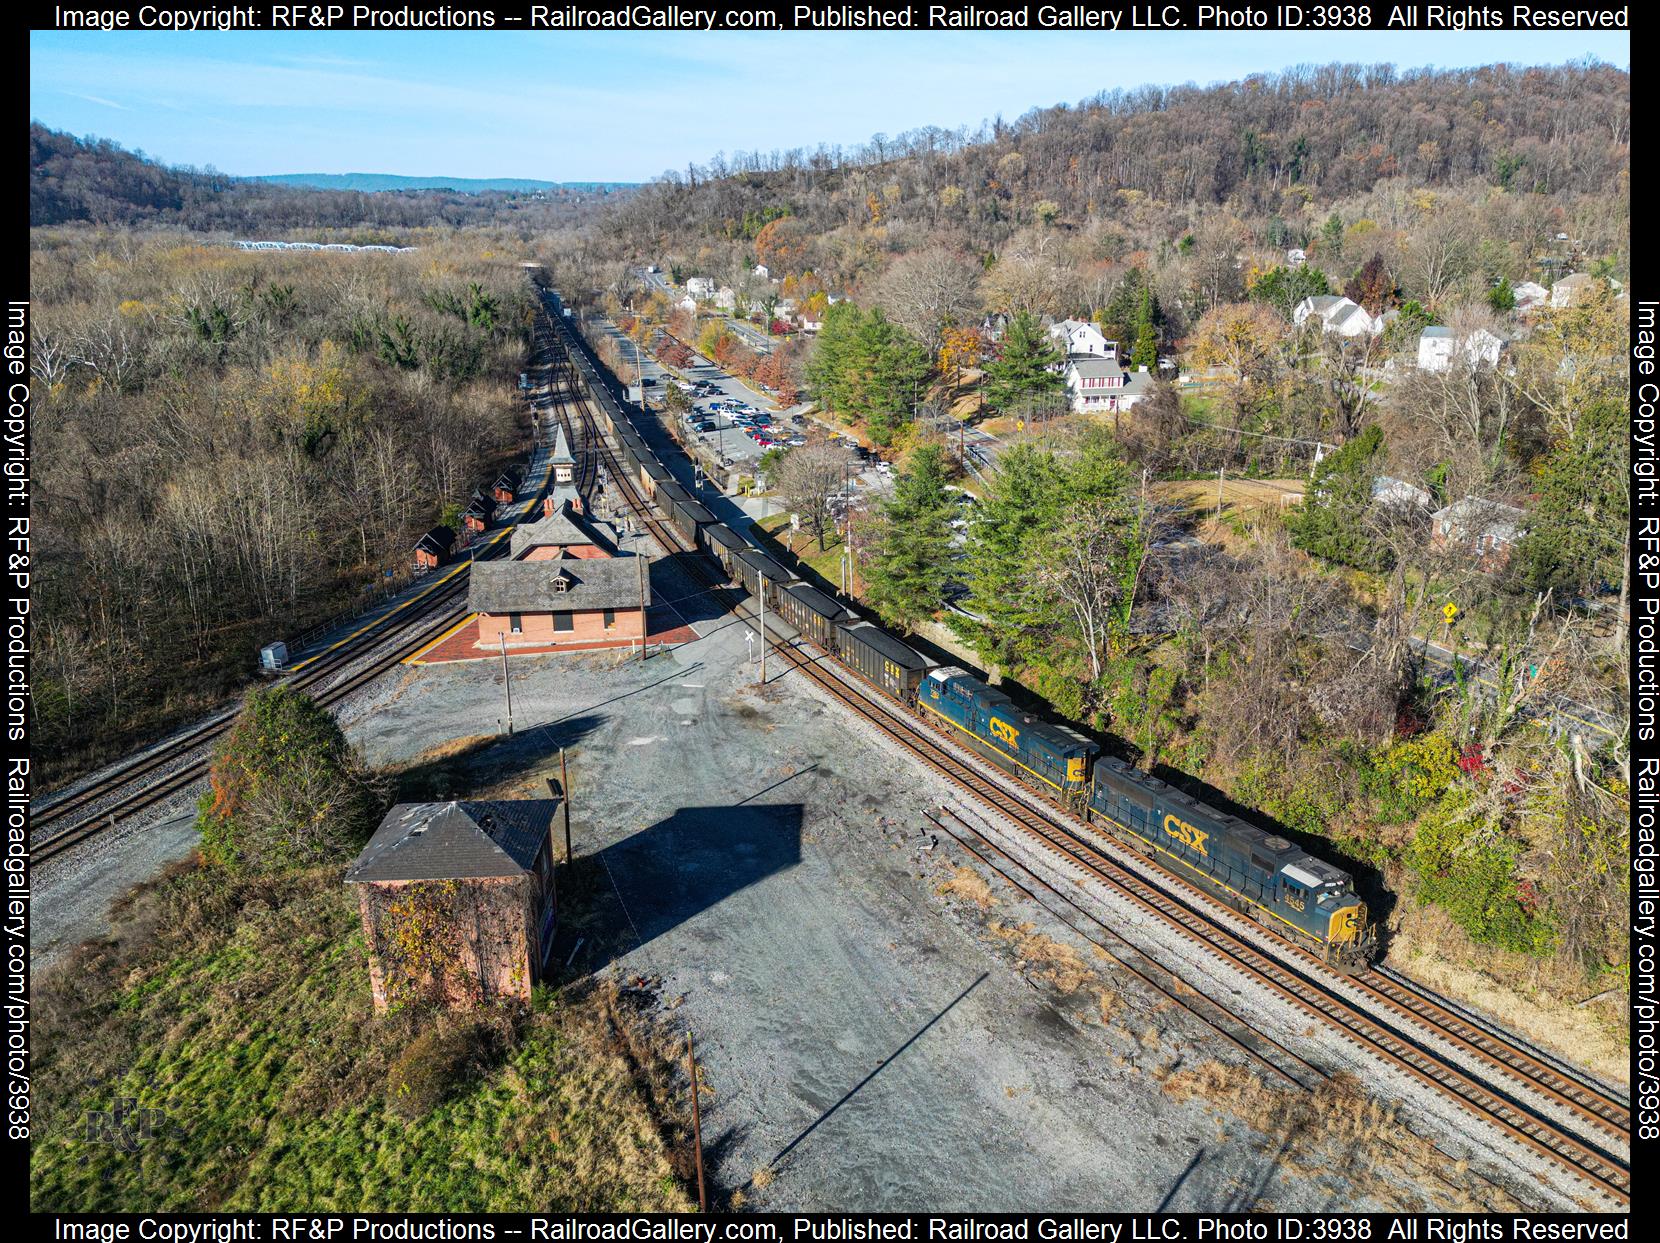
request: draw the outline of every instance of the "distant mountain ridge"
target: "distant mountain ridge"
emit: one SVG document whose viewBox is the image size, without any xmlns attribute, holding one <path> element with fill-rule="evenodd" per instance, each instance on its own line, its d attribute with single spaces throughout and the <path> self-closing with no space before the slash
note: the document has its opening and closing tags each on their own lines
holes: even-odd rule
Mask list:
<svg viewBox="0 0 1660 1243">
<path fill-rule="evenodd" d="M 257 176 L 252 180 L 297 187 L 365 192 L 435 190 L 449 190 L 466 193 L 514 192 L 525 193 L 554 190 L 587 190 L 605 188 L 634 188 L 638 183 L 585 181 L 581 182 L 561 182 L 516 178 L 421 177 L 370 173 L 327 174 L 323 173 L 297 173 Z"/>
</svg>

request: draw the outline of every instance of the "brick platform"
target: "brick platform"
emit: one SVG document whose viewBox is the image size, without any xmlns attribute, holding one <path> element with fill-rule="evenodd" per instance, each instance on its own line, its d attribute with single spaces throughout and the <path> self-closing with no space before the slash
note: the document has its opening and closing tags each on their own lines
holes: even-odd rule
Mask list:
<svg viewBox="0 0 1660 1243">
<path fill-rule="evenodd" d="M 458 628 L 405 662 L 411 666 L 462 661 L 500 659 L 500 648 L 482 648 L 478 646 L 478 622 L 476 615 L 469 618 Z M 648 642 L 657 645 L 674 646 L 698 637 L 671 607 L 648 608 Z M 624 638 L 616 641 L 585 642 L 551 645 L 508 646 L 509 657 L 549 654 L 562 652 L 629 648 L 635 644 Z"/>
</svg>

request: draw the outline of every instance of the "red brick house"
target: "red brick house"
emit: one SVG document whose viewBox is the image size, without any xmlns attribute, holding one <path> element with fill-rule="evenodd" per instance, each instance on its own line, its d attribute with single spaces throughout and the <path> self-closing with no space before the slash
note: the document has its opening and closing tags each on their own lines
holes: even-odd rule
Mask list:
<svg viewBox="0 0 1660 1243">
<path fill-rule="evenodd" d="M 1508 561 L 1515 544 L 1525 532 L 1526 511 L 1513 506 L 1472 496 L 1467 496 L 1431 515 L 1431 543 L 1436 546 L 1463 546 L 1471 550 L 1484 572 L 1502 568 Z"/>
<path fill-rule="evenodd" d="M 370 982 L 376 1008 L 427 1000 L 465 1008 L 507 999 L 529 1002 L 532 985 L 541 977 L 554 936 L 557 910 L 550 831 L 558 799 L 478 802 L 412 803 L 394 805 L 344 877 L 355 886 L 370 960 Z"/>
</svg>

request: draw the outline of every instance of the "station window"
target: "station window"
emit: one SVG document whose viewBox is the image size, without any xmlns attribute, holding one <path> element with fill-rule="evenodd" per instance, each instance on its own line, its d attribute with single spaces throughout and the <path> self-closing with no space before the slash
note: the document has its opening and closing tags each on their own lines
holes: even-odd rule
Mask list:
<svg viewBox="0 0 1660 1243">
<path fill-rule="evenodd" d="M 603 623 L 604 629 L 609 630 L 613 628 L 615 623 L 615 609 L 605 609 L 603 612 Z"/>
<path fill-rule="evenodd" d="M 571 632 L 574 628 L 574 619 L 572 613 L 557 613 L 553 615 L 554 631 L 559 632 Z"/>
<path fill-rule="evenodd" d="M 510 631 L 513 634 L 522 634 L 522 615 L 518 613 L 513 613 L 509 615 Z"/>
</svg>

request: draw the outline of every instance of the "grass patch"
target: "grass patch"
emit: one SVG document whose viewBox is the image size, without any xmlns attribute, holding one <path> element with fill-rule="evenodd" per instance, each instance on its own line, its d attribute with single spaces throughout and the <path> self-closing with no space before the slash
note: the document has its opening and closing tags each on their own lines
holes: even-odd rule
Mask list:
<svg viewBox="0 0 1660 1243">
<path fill-rule="evenodd" d="M 640 1006 L 604 984 L 539 994 L 530 1012 L 494 1011 L 472 1016 L 374 1014 L 356 905 L 335 866 L 275 877 L 232 878 L 208 869 L 182 869 L 134 892 L 116 912 L 112 938 L 84 945 L 37 979 L 37 1134 L 30 1161 L 33 1211 L 654 1211 L 687 1209 L 685 1124 L 674 1108 L 673 1051 L 646 1026 Z M 133 1101 L 151 1134 L 127 1147 L 88 1136 L 87 1110 L 110 1111 L 121 1101 Z"/>
</svg>

